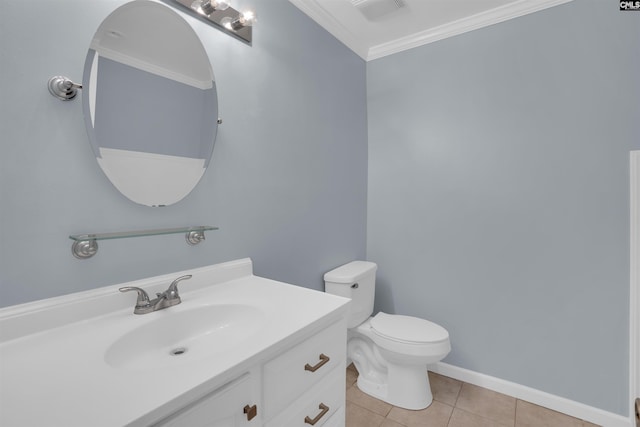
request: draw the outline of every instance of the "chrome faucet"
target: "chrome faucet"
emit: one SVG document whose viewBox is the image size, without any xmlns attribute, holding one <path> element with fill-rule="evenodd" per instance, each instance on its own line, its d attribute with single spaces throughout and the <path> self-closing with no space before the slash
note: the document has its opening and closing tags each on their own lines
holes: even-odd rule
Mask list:
<svg viewBox="0 0 640 427">
<path fill-rule="evenodd" d="M 119 288 L 119 292 L 137 291 L 137 299 L 133 314 L 146 314 L 182 303 L 178 291 L 177 284 L 183 280 L 190 279 L 193 275 L 186 275 L 177 278 L 171 283 L 165 292 L 156 294 L 157 297 L 152 300 L 151 301 L 148 294 L 144 289 L 137 287 L 125 287 Z"/>
</svg>

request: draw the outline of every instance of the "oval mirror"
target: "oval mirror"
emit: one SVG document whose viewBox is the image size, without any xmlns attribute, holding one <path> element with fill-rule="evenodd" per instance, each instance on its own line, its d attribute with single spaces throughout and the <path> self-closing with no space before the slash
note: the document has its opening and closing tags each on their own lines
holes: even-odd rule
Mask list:
<svg viewBox="0 0 640 427">
<path fill-rule="evenodd" d="M 124 196 L 137 203 L 149 206 L 166 206 L 176 203 L 190 193 L 202 177 L 211 158 L 218 126 L 217 92 L 211 65 L 204 47 L 192 27 L 176 12 L 167 6 L 148 0 L 136 0 L 118 8 L 103 21 L 93 38 L 86 58 L 83 79 L 83 109 L 90 142 L 100 167 L 112 183 Z"/>
</svg>

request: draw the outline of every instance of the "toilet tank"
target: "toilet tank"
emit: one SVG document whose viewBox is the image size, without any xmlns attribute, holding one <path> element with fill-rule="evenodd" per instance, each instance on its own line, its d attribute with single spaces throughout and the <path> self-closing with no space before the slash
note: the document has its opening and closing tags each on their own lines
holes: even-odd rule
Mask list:
<svg viewBox="0 0 640 427">
<path fill-rule="evenodd" d="M 375 276 L 377 268 L 376 264 L 372 262 L 362 261 L 353 261 L 328 272 L 324 274 L 325 288 L 325 292 L 331 294 L 342 296 L 351 299 L 350 313 L 347 325 L 349 329 L 357 326 L 366 320 L 372 314 L 375 294 Z"/>
</svg>

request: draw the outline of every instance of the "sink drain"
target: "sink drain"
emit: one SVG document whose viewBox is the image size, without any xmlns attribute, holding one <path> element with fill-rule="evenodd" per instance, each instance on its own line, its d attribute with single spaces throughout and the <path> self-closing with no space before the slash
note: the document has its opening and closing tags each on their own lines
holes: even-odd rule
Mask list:
<svg viewBox="0 0 640 427">
<path fill-rule="evenodd" d="M 177 348 L 170 351 L 170 354 L 174 356 L 178 356 L 182 355 L 187 352 L 187 349 L 183 347 L 179 347 L 181 348 Z"/>
</svg>

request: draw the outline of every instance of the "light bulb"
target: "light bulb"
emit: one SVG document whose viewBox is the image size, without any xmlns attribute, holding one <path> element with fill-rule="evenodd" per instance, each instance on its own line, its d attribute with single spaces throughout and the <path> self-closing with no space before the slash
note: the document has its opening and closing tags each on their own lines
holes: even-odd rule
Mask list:
<svg viewBox="0 0 640 427">
<path fill-rule="evenodd" d="M 220 22 L 221 25 L 225 28 L 229 30 L 233 30 L 232 21 L 234 20 L 230 17 L 224 17 Z"/>
<path fill-rule="evenodd" d="M 218 10 L 222 11 L 228 8 L 231 3 L 227 0 L 196 0 L 191 4 L 191 8 L 195 10 L 200 14 L 208 16 L 212 14 L 214 11 Z"/>
<path fill-rule="evenodd" d="M 242 26 L 251 26 L 258 21 L 255 13 L 253 11 L 249 10 L 242 13 L 239 17 L 239 21 Z"/>
<path fill-rule="evenodd" d="M 252 11 L 246 11 L 241 13 L 235 18 L 226 17 L 221 20 L 221 25 L 229 30 L 236 31 L 244 27 L 248 27 L 253 25 L 257 20 L 255 13 Z"/>
<path fill-rule="evenodd" d="M 216 1 L 212 1 L 213 7 L 214 5 L 215 10 L 219 10 L 221 11 L 225 10 L 230 7 L 230 1 L 226 0 L 218 0 Z"/>
</svg>

